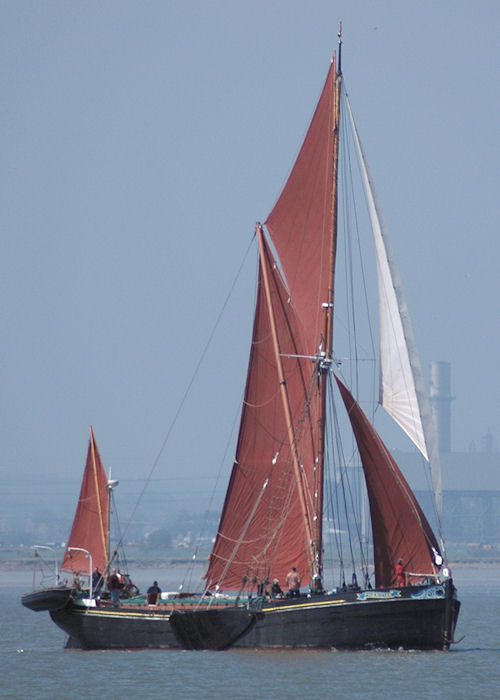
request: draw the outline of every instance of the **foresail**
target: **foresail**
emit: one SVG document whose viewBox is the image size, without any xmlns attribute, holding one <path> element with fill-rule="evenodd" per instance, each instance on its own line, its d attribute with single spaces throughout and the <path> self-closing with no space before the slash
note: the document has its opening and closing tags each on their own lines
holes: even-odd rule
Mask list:
<svg viewBox="0 0 500 700">
<path fill-rule="evenodd" d="M 318 427 L 318 383 L 314 363 L 302 357 L 304 349 L 300 331 L 289 296 L 267 245 L 263 242 L 253 334 L 247 379 L 235 460 L 215 543 L 210 557 L 206 587 L 230 590 L 250 589 L 277 577 L 282 583 L 292 565 L 301 572 L 303 586 L 310 580 L 311 568 L 307 530 L 303 512 L 305 507 L 310 533 L 318 496 L 315 447 Z M 298 485 L 294 461 L 296 457 L 300 460 L 301 481 Z M 290 411 L 291 426 L 284 410 L 284 390 Z M 269 297 L 266 293 L 264 276 L 269 280 Z M 273 334 L 278 338 L 279 346 L 277 355 Z M 298 489 L 305 495 L 301 506 Z"/>
<path fill-rule="evenodd" d="M 92 428 L 90 428 L 90 439 L 87 456 L 78 503 L 70 535 L 61 568 L 65 571 L 77 573 L 78 572 L 89 573 L 90 560 L 86 552 L 92 557 L 92 569 L 99 568 L 103 573 L 107 563 L 107 537 L 109 510 L 109 503 L 107 478 L 95 440 Z"/>
<path fill-rule="evenodd" d="M 380 344 L 380 384 L 379 399 L 381 404 L 406 433 L 429 463 L 438 519 L 441 523 L 442 499 L 442 482 L 436 430 L 432 416 L 405 296 L 388 234 L 383 224 L 349 102 L 347 102 L 349 115 L 358 150 L 363 180 L 373 232 L 376 254 L 379 296 Z"/>
<path fill-rule="evenodd" d="M 422 575 L 432 575 L 437 573 L 436 561 L 440 562 L 441 553 L 437 541 L 431 528 L 411 489 L 385 445 L 345 385 L 336 377 L 337 383 L 349 416 L 358 447 L 365 476 L 370 507 L 373 536 L 375 575 L 375 583 L 377 587 L 387 587 L 396 585 L 395 565 L 399 559 L 403 560 L 406 571 Z"/>
</svg>

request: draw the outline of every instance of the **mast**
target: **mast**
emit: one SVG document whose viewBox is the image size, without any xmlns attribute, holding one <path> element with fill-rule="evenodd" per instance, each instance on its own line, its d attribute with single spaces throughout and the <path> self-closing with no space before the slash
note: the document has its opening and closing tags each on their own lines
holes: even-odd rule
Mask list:
<svg viewBox="0 0 500 700">
<path fill-rule="evenodd" d="M 280 390 L 283 408 L 286 420 L 287 432 L 293 467 L 306 535 L 306 546 L 311 564 L 313 581 L 317 580 L 320 575 L 317 556 L 314 550 L 314 541 L 308 514 L 301 471 L 301 467 L 298 454 L 287 387 L 274 315 L 271 300 L 271 296 L 267 262 L 263 239 L 263 232 L 261 224 L 257 224 L 256 228 L 264 287 L 269 319 L 278 374 Z"/>
<path fill-rule="evenodd" d="M 319 591 L 322 587 L 321 579 L 323 564 L 323 535 L 322 531 L 323 513 L 324 469 L 325 449 L 326 413 L 326 403 L 328 376 L 333 360 L 333 320 L 334 298 L 334 278 L 337 243 L 338 219 L 338 172 L 340 121 L 340 104 L 342 76 L 341 71 L 342 26 L 341 23 L 338 35 L 338 69 L 333 72 L 334 85 L 332 111 L 333 149 L 332 162 L 333 182 L 329 252 L 329 273 L 328 298 L 322 304 L 324 311 L 324 321 L 323 340 L 326 349 L 318 348 L 317 366 L 320 389 L 320 398 L 321 406 L 318 454 L 317 507 L 313 545 L 317 562 L 318 576 L 314 584 Z M 333 62 L 337 59 L 334 53 Z"/>
</svg>

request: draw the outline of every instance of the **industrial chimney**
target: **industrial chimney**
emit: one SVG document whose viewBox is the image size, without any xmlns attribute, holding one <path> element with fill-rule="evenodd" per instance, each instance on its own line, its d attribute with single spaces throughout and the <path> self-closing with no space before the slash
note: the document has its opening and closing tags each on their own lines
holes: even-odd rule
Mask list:
<svg viewBox="0 0 500 700">
<path fill-rule="evenodd" d="M 451 394 L 451 366 L 449 362 L 439 361 L 433 361 L 431 365 L 430 396 L 431 408 L 438 435 L 439 452 L 448 454 L 451 450 L 451 402 L 455 399 Z"/>
</svg>

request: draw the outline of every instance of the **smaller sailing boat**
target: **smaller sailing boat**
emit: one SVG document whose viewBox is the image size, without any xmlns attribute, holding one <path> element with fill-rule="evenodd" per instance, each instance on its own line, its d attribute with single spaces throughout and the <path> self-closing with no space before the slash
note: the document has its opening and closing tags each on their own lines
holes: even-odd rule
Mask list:
<svg viewBox="0 0 500 700">
<path fill-rule="evenodd" d="M 452 641 L 459 608 L 442 541 L 438 541 L 403 474 L 355 396 L 359 374 L 344 371 L 333 346 L 333 327 L 338 309 L 336 263 L 339 240 L 339 202 L 350 198 L 339 195 L 339 154 L 344 133 L 341 113 L 353 128 L 374 237 L 380 295 L 381 403 L 428 459 L 435 454 L 435 442 L 427 416 L 423 383 L 401 288 L 344 88 L 340 61 L 341 43 L 339 34 L 339 61 L 334 57 L 312 121 L 287 182 L 265 224 L 256 227 L 259 256 L 259 274 L 252 342 L 236 454 L 217 534 L 206 574 L 206 595 L 194 610 L 172 610 L 170 624 L 180 645 L 187 649 L 264 648 L 393 648 L 448 649 Z M 352 582 L 328 589 L 325 584 L 323 528 L 327 463 L 340 461 L 344 453 L 328 433 L 338 423 L 341 409 L 335 402 L 339 395 L 348 416 L 364 474 L 372 524 L 373 570 L 363 561 L 362 582 L 353 571 Z M 270 581 L 282 580 L 293 565 L 301 572 L 302 588 L 299 595 L 272 597 Z M 440 476 L 434 476 L 436 491 L 440 492 Z"/>
<path fill-rule="evenodd" d="M 47 610 L 54 613 L 83 600 L 91 605 L 96 595 L 102 591 L 110 565 L 110 504 L 112 492 L 117 483 L 107 478 L 91 426 L 89 445 L 80 493 L 72 527 L 60 569 L 55 568 L 55 586 L 40 586 L 33 591 L 22 596 L 22 604 L 32 610 L 37 611 Z M 36 548 L 35 552 L 38 560 L 40 551 L 46 548 L 42 546 Z M 35 580 L 38 572 L 35 568 Z"/>
</svg>

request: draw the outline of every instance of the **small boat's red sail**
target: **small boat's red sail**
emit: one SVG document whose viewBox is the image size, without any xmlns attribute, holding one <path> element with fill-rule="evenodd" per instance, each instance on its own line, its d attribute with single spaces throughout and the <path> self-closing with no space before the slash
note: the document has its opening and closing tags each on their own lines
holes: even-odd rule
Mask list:
<svg viewBox="0 0 500 700">
<path fill-rule="evenodd" d="M 78 503 L 70 535 L 61 567 L 63 571 L 88 573 L 90 564 L 89 559 L 84 550 L 91 554 L 93 570 L 97 567 L 103 573 L 107 563 L 107 537 L 109 513 L 108 481 L 94 437 L 92 429 L 90 427 L 90 440 Z"/>
<path fill-rule="evenodd" d="M 350 419 L 357 443 L 366 480 L 372 524 L 374 549 L 375 583 L 377 587 L 388 587 L 396 585 L 395 567 L 399 559 L 403 560 L 406 571 L 418 574 L 436 575 L 438 567 L 435 562 L 436 556 L 441 554 L 434 533 L 408 484 L 384 443 L 345 385 L 336 377 L 337 382 Z"/>
</svg>

